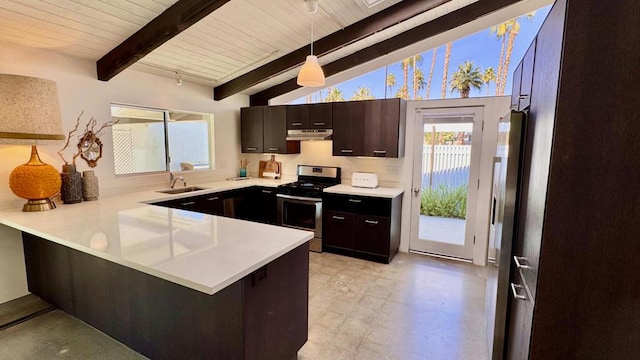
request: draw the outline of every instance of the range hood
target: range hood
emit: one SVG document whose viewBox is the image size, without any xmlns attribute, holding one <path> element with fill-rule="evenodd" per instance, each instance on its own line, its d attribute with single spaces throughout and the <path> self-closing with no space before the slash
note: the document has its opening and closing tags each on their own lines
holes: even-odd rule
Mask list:
<svg viewBox="0 0 640 360">
<path fill-rule="evenodd" d="M 333 129 L 302 129 L 298 130 L 288 130 L 286 140 L 289 141 L 320 140 L 331 140 L 333 132 Z"/>
</svg>

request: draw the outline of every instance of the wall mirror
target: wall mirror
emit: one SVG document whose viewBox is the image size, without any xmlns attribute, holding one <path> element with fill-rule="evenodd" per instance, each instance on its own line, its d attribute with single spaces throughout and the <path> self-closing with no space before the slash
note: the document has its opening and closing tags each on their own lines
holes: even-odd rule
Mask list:
<svg viewBox="0 0 640 360">
<path fill-rule="evenodd" d="M 78 144 L 78 148 L 80 151 L 80 155 L 88 164 L 92 168 L 97 166 L 97 161 L 102 157 L 102 153 L 103 145 L 99 138 L 91 131 L 87 131 L 80 139 Z"/>
<path fill-rule="evenodd" d="M 116 175 L 123 175 L 167 171 L 193 171 L 214 169 L 213 115 L 209 114 L 177 110 L 171 110 L 119 104 L 111 104 L 111 119 L 117 122 L 112 129 L 115 171 Z"/>
</svg>

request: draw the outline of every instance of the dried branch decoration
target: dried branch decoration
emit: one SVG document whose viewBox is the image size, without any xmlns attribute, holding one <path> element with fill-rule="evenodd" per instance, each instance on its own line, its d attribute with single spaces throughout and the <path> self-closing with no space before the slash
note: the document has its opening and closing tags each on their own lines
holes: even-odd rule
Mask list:
<svg viewBox="0 0 640 360">
<path fill-rule="evenodd" d="M 84 129 L 84 133 L 81 135 L 77 135 L 77 138 L 80 139 L 84 138 L 88 134 L 93 134 L 92 138 L 92 143 L 87 145 L 90 147 L 93 146 L 94 142 L 97 140 L 99 135 L 107 128 L 112 126 L 120 120 L 112 121 L 108 121 L 104 123 L 99 127 L 97 131 L 93 131 L 97 125 L 97 120 L 92 116 L 85 125 Z M 66 148 L 69 147 L 70 141 L 73 135 L 77 132 L 80 122 L 80 120 L 84 112 L 83 110 L 78 117 L 75 125 L 73 129 L 68 133 L 67 140 L 63 148 L 57 152 L 61 159 L 64 161 L 65 165 L 69 165 L 69 162 L 64 158 L 63 153 Z M 76 159 L 81 155 L 82 151 L 79 146 L 77 152 L 74 153 L 72 157 L 71 164 L 75 166 L 76 164 Z"/>
</svg>

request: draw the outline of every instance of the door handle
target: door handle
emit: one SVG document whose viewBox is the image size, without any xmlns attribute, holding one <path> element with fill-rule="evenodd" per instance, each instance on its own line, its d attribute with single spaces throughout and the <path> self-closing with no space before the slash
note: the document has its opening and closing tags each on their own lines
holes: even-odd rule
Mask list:
<svg viewBox="0 0 640 360">
<path fill-rule="evenodd" d="M 267 190 L 263 190 L 260 192 L 267 194 L 272 194 L 273 192 L 274 191 Z"/>
<path fill-rule="evenodd" d="M 212 197 L 205 199 L 209 201 L 214 201 L 219 199 L 219 197 L 215 196 L 217 197 Z"/>
<path fill-rule="evenodd" d="M 193 205 L 196 203 L 193 201 L 188 202 L 180 203 L 181 206 L 186 206 Z"/>
<path fill-rule="evenodd" d="M 420 188 L 418 187 L 414 187 L 413 190 L 415 196 L 418 196 L 420 193 Z"/>
<path fill-rule="evenodd" d="M 302 126 L 302 122 L 293 122 L 295 123 L 291 123 L 291 126 Z"/>
<path fill-rule="evenodd" d="M 349 202 L 357 203 L 361 203 L 362 201 L 363 200 L 355 199 L 348 199 Z"/>
<path fill-rule="evenodd" d="M 353 153 L 353 150 L 349 149 L 343 149 L 342 148 L 341 153 Z"/>
<path fill-rule="evenodd" d="M 527 299 L 526 295 L 522 295 L 517 292 L 524 289 L 524 286 L 519 284 L 511 283 L 510 285 L 514 298 L 518 300 L 527 300 Z"/>
<path fill-rule="evenodd" d="M 271 147 L 270 146 L 269 151 L 277 151 L 280 149 L 275 147 Z"/>
<path fill-rule="evenodd" d="M 379 223 L 378 221 L 366 220 L 365 219 L 365 223 L 370 224 L 371 224 L 375 225 Z"/>
<path fill-rule="evenodd" d="M 314 122 L 313 125 L 316 126 L 324 126 L 327 124 L 324 122 Z"/>
<path fill-rule="evenodd" d="M 515 256 L 513 257 L 517 268 L 525 270 L 527 269 L 531 269 L 532 268 L 528 263 L 526 257 L 521 257 Z"/>
<path fill-rule="evenodd" d="M 341 216 L 334 216 L 336 215 L 332 216 L 333 219 L 338 220 L 344 220 L 345 218 Z"/>
</svg>

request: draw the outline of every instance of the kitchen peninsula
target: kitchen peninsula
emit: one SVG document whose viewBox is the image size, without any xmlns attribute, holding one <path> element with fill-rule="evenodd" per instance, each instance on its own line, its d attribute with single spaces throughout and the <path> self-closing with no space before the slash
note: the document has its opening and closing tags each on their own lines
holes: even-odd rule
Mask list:
<svg viewBox="0 0 640 360">
<path fill-rule="evenodd" d="M 154 359 L 183 358 L 252 359 L 296 359 L 299 348 L 307 341 L 308 309 L 308 241 L 313 236 L 311 232 L 157 206 L 148 203 L 182 197 L 148 191 L 123 195 L 104 197 L 97 201 L 61 206 L 55 210 L 37 213 L 21 213 L 19 209 L 0 211 L 0 223 L 22 231 L 29 290 L 60 309 L 84 321 L 146 356 Z M 211 188 L 198 194 L 254 185 L 276 187 L 277 181 L 248 180 L 242 184 L 227 182 L 202 184 Z"/>
</svg>

